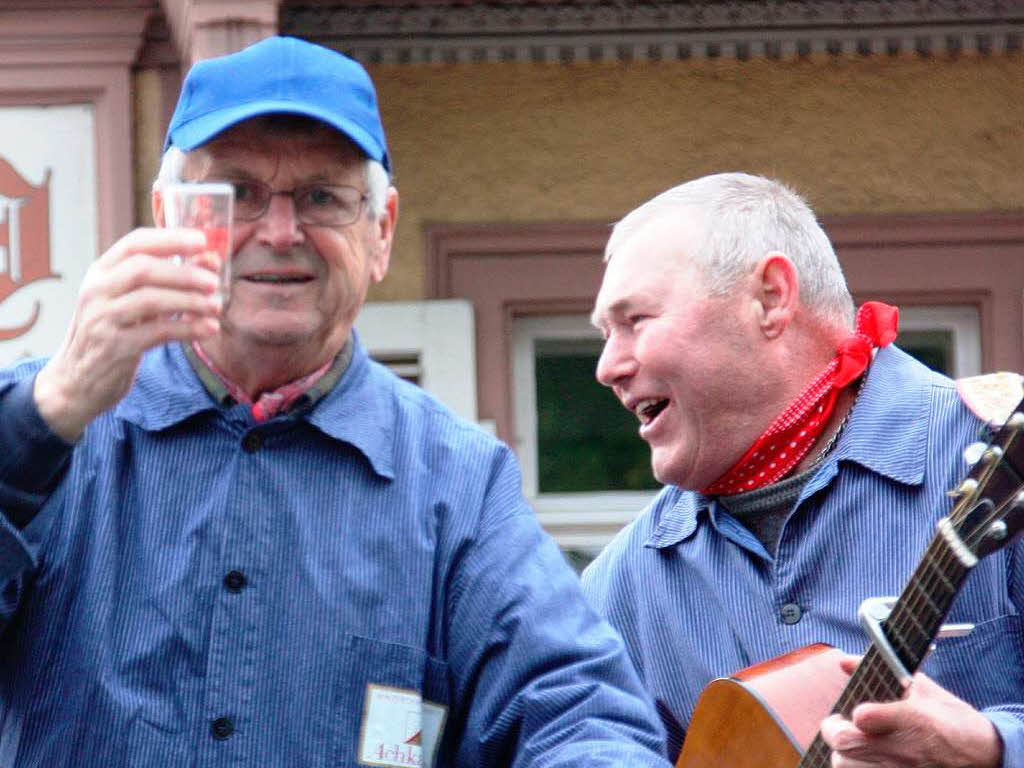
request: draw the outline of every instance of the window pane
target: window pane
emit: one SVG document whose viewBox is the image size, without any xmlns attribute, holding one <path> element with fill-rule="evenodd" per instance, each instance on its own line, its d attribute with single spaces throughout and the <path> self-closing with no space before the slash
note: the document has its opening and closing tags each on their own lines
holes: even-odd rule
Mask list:
<svg viewBox="0 0 1024 768">
<path fill-rule="evenodd" d="M 969 305 L 920 305 L 900 307 L 899 329 L 896 344 L 929 367 L 954 378 L 976 375 L 981 372 L 981 351 L 980 314 L 977 307 Z"/>
<path fill-rule="evenodd" d="M 535 376 L 536 380 L 539 492 L 546 493 L 653 489 L 659 487 L 651 474 L 649 447 L 638 437 L 638 420 L 622 407 L 611 391 L 598 383 L 593 376 L 601 348 L 600 339 L 547 340 L 537 339 L 535 349 Z"/>
<path fill-rule="evenodd" d="M 900 332 L 897 343 L 902 348 L 911 355 L 930 368 L 950 376 L 955 376 L 953 364 L 954 340 L 952 331 L 946 330 L 905 330 Z"/>
</svg>

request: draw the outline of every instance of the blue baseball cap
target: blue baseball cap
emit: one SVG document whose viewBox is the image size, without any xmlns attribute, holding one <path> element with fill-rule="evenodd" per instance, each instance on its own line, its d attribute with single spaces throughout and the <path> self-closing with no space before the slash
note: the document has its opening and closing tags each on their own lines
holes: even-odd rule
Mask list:
<svg viewBox="0 0 1024 768">
<path fill-rule="evenodd" d="M 260 115 L 286 113 L 307 116 L 332 126 L 351 140 L 369 157 L 379 162 L 390 171 L 385 135 L 379 113 L 375 89 L 369 75 L 360 64 L 336 51 L 295 38 L 272 37 L 256 43 L 237 53 L 199 61 L 188 72 L 169 126 L 164 149 L 173 145 L 185 151 L 195 149 L 237 123 Z"/>
</svg>

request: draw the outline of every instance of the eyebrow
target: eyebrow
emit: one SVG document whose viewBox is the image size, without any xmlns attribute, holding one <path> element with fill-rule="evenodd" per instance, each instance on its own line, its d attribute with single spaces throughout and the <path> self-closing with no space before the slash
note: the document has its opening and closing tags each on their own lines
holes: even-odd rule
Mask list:
<svg viewBox="0 0 1024 768">
<path fill-rule="evenodd" d="M 628 311 L 630 305 L 634 303 L 630 297 L 624 297 L 616 300 L 606 307 L 599 314 L 599 308 L 595 306 L 591 314 L 590 319 L 591 324 L 596 328 L 601 328 L 600 317 L 611 317 L 623 314 Z"/>
<path fill-rule="evenodd" d="M 218 167 L 215 161 L 210 161 L 205 169 L 208 176 L 213 176 L 230 178 L 240 180 L 250 180 L 259 181 L 258 176 L 248 169 L 236 166 Z"/>
<path fill-rule="evenodd" d="M 270 184 L 251 170 L 241 166 L 233 165 L 218 167 L 215 160 L 211 160 L 206 169 L 208 176 L 223 177 L 244 181 L 254 181 L 264 184 Z M 328 171 L 320 170 L 302 180 L 298 186 L 306 186 L 312 184 L 320 184 L 336 186 L 343 185 L 352 185 L 349 181 L 335 179 Z"/>
</svg>

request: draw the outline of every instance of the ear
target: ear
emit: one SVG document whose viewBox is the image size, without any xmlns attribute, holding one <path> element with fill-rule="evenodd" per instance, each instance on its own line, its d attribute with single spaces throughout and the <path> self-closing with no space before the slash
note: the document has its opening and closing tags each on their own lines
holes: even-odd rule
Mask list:
<svg viewBox="0 0 1024 768">
<path fill-rule="evenodd" d="M 371 279 L 375 282 L 381 282 L 387 274 L 394 234 L 397 223 L 399 202 L 397 190 L 393 187 L 389 187 L 386 198 L 385 210 L 374 223 L 375 228 L 372 234 L 375 246 L 374 250 L 375 254 L 370 273 Z"/>
<path fill-rule="evenodd" d="M 788 257 L 780 252 L 774 251 L 768 253 L 757 265 L 753 274 L 755 291 L 754 304 L 760 331 L 769 339 L 779 337 L 791 322 L 799 306 L 799 278 L 796 268 Z"/>
</svg>

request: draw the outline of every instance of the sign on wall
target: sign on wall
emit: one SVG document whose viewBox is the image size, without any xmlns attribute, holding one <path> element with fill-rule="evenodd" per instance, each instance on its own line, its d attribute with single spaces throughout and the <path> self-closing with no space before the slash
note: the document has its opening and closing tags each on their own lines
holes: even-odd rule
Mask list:
<svg viewBox="0 0 1024 768">
<path fill-rule="evenodd" d="M 92 105 L 30 106 L 0 106 L 0 366 L 22 358 L 49 355 L 57 348 L 72 317 L 79 286 L 90 263 L 97 257 L 97 227 L 94 114 Z"/>
</svg>

